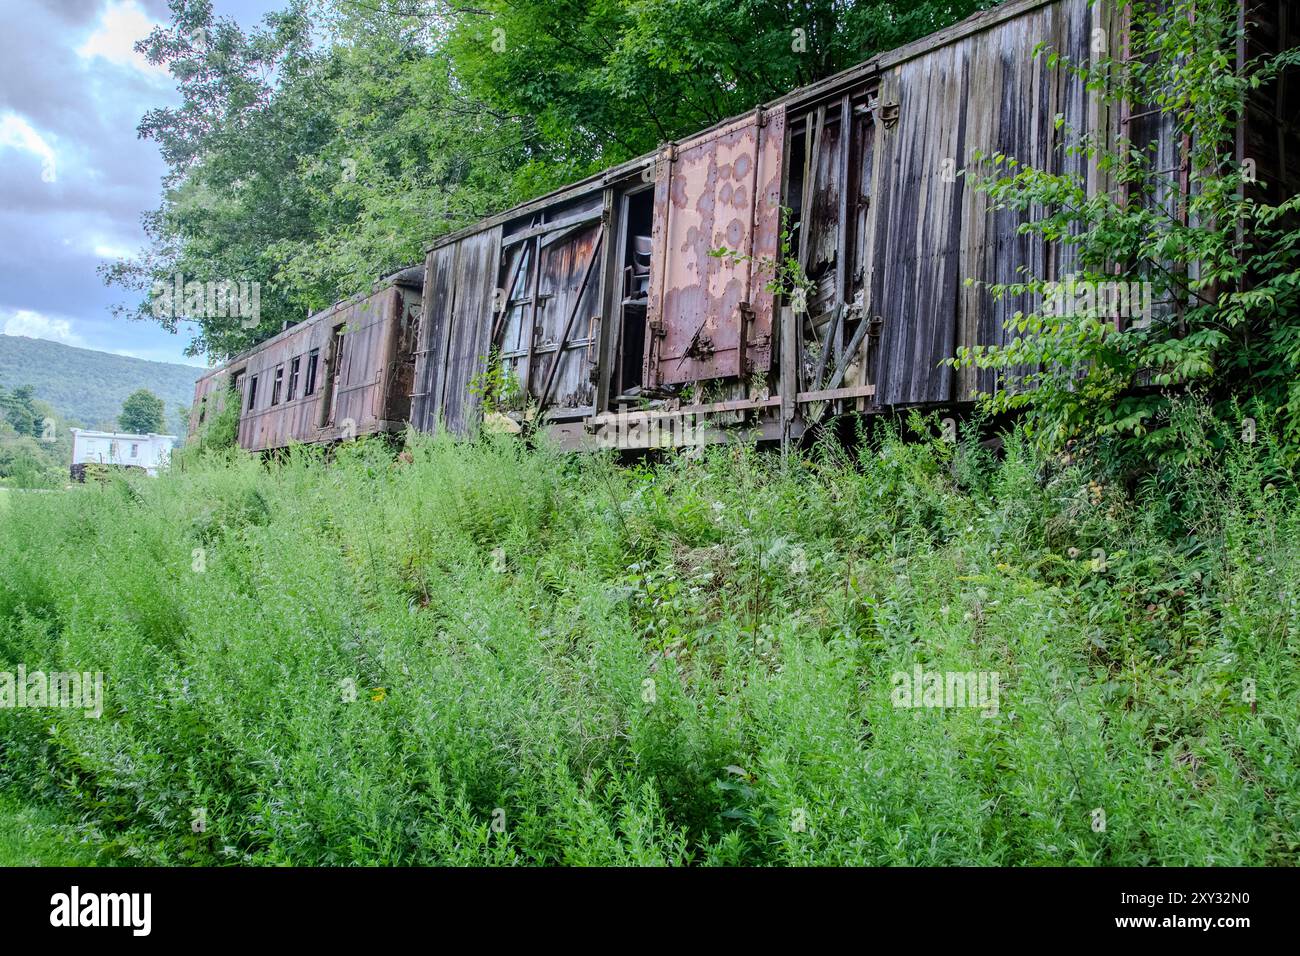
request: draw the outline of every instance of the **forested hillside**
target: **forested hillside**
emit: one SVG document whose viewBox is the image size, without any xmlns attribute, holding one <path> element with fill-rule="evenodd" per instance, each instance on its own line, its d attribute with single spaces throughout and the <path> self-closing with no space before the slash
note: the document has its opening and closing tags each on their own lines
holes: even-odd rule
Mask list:
<svg viewBox="0 0 1300 956">
<path fill-rule="evenodd" d="M 49 341 L 0 334 L 0 387 L 11 390 L 26 385 L 32 385 L 34 397 L 48 404 L 59 417 L 82 427 L 116 429 L 118 416 L 127 397 L 137 389 L 146 388 L 164 400 L 166 427 L 178 436 L 184 436 L 186 427 L 178 413 L 178 407 L 188 407 L 193 399 L 194 382 L 203 370 L 195 367 L 150 361 L 69 346 Z"/>
</svg>

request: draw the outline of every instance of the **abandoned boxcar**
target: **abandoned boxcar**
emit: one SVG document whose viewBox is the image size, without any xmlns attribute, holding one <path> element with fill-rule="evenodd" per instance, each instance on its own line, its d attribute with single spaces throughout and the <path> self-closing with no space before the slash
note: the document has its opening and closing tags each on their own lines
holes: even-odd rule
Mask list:
<svg viewBox="0 0 1300 956">
<path fill-rule="evenodd" d="M 427 247 L 408 415 L 416 429 L 466 432 L 478 426 L 487 396 L 495 425 L 521 427 L 525 418 L 571 447 L 712 441 L 724 428 L 765 439 L 794 439 L 829 414 L 959 405 L 997 386 L 996 371 L 949 366 L 959 347 L 1004 342 L 1006 320 L 1028 303 L 1022 298 L 994 299 L 977 284 L 1017 282 L 1024 269 L 1045 280 L 1070 274 L 1070 250 L 1018 231 L 1023 214 L 997 208 L 961 174 L 975 154 L 1001 153 L 1044 170 L 1073 173 L 1094 192 L 1120 188 L 1081 151 L 1066 149 L 1070 137 L 1129 138 L 1154 150 L 1185 192 L 1160 198 L 1173 216 L 1184 210 L 1190 149 L 1154 109 L 1110 108 L 1074 71 L 1052 68 L 1036 51 L 1045 46 L 1078 63 L 1125 49 L 1126 6 L 1082 0 L 1012 0 L 664 148 L 440 238 Z M 339 319 L 327 313 L 230 363 L 250 410 L 239 437 L 249 449 L 337 437 L 334 395 L 295 416 L 266 405 L 277 394 L 271 371 L 309 348 L 330 348 Z M 1253 104 L 1238 133 L 1238 157 L 1249 147 L 1264 180 L 1291 185 L 1300 180 L 1294 130 L 1277 97 Z M 1275 5 L 1247 0 L 1260 50 L 1293 46 L 1297 27 Z M 806 287 L 796 296 L 772 292 L 773 264 L 787 235 Z M 373 408 L 373 423 L 398 421 L 398 399 L 384 383 L 394 407 Z"/>
<path fill-rule="evenodd" d="M 1111 130 L 1119 118 L 1104 114 L 1073 72 L 1050 70 L 1033 51 L 1043 43 L 1078 61 L 1094 56 L 1098 34 L 1119 42 L 1123 18 L 1085 0 L 1019 0 L 989 10 L 663 149 L 436 241 L 429 249 L 412 415 L 417 428 L 463 431 L 474 422 L 483 391 L 474 381 L 505 377 L 513 386 L 493 403 L 514 416 L 538 414 L 540 425 L 568 444 L 600 444 L 617 427 L 617 444 L 633 444 L 656 423 L 674 445 L 701 433 L 668 427 L 675 420 L 746 426 L 761 439 L 794 438 L 827 412 L 962 403 L 993 386 L 992 372 L 954 369 L 944 363 L 959 346 L 1001 342 L 1004 319 L 1022 303 L 992 300 L 964 281 L 1012 282 L 1023 264 L 1046 276 L 1068 270 L 1042 242 L 1018 233 L 1015 213 L 997 211 L 959 175 L 974 151 L 1001 152 L 1053 171 L 1068 163 L 1100 189 L 1099 172 L 1061 148 L 1066 129 Z M 784 301 L 769 289 L 784 229 L 810 288 L 798 303 Z"/>
<path fill-rule="evenodd" d="M 403 429 L 410 416 L 410 395 L 415 367 L 414 346 L 419 318 L 422 269 L 404 270 L 375 285 L 371 291 L 340 302 L 245 352 L 198 380 L 189 429 L 193 434 L 229 400 L 239 401 L 238 444 L 245 449 L 261 451 L 284 447 L 292 443 L 326 442 Z"/>
</svg>

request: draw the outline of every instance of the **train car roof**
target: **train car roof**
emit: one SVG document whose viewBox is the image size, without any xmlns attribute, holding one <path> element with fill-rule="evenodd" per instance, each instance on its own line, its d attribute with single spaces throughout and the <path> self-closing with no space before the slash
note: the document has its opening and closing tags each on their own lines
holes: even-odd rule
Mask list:
<svg viewBox="0 0 1300 956">
<path fill-rule="evenodd" d="M 845 88 L 854 86 L 886 70 L 938 48 L 991 28 L 1016 17 L 1060 0 L 1008 0 L 1008 2 L 975 13 L 953 24 L 897 48 L 880 53 L 861 63 L 760 105 L 755 109 L 764 111 L 782 107 L 807 106 L 819 100 L 842 94 Z M 499 212 L 469 225 L 430 239 L 423 247 L 426 253 L 482 231 L 546 208 L 573 200 L 637 174 L 655 162 L 667 144 L 663 144 L 655 150 Z M 733 123 L 747 115 L 743 112 L 674 142 L 686 143 Z"/>
</svg>

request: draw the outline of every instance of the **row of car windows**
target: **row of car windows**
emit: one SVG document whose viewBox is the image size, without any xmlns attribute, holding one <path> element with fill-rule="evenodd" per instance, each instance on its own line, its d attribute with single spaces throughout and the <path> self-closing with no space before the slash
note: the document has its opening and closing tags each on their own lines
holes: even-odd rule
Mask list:
<svg viewBox="0 0 1300 956">
<path fill-rule="evenodd" d="M 272 372 L 271 398 L 268 408 L 291 401 L 298 397 L 308 397 L 316 392 L 319 360 L 319 348 L 314 348 L 304 355 L 295 356 L 290 360 L 287 391 L 283 389 L 284 384 L 285 363 L 279 363 Z M 246 411 L 253 411 L 256 407 L 258 383 L 261 375 L 250 376 L 247 395 Z M 296 395 L 300 378 L 304 381 L 304 388 L 301 396 Z M 305 375 L 299 375 L 302 371 L 302 361 L 305 356 L 306 361 Z"/>
</svg>

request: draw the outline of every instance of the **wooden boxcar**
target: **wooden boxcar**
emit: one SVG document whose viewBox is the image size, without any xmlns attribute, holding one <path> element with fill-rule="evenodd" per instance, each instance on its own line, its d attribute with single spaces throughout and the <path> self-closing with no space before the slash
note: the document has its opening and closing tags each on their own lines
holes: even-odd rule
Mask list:
<svg viewBox="0 0 1300 956">
<path fill-rule="evenodd" d="M 229 400 L 238 399 L 240 409 L 238 439 L 241 448 L 260 451 L 281 448 L 293 443 L 317 443 L 403 429 L 410 417 L 410 396 L 415 367 L 414 345 L 417 337 L 423 270 L 413 267 L 378 283 L 371 291 L 336 304 L 247 351 L 198 380 L 190 424 L 192 435 Z"/>
<path fill-rule="evenodd" d="M 1037 51 L 1044 46 L 1078 63 L 1125 51 L 1127 6 L 1085 0 L 1013 0 L 676 143 L 437 239 L 427 249 L 408 415 L 415 428 L 466 433 L 481 421 L 484 394 L 491 396 L 495 425 L 528 418 L 569 446 L 680 444 L 714 440 L 727 429 L 766 439 L 793 439 L 830 413 L 955 406 L 997 386 L 996 371 L 950 367 L 958 347 L 1004 342 L 1006 319 L 1028 303 L 1011 297 L 997 302 L 978 284 L 1062 278 L 1072 271 L 1069 248 L 1018 232 L 1022 214 L 998 209 L 962 175 L 976 153 L 1008 155 L 1037 168 L 1074 173 L 1094 192 L 1123 189 L 1081 151 L 1064 148 L 1082 134 L 1110 140 L 1122 135 L 1153 149 L 1184 192 L 1160 197 L 1171 215 L 1184 214 L 1190 148 L 1155 111 L 1109 106 L 1068 69 L 1053 69 Z M 268 406 L 272 370 L 313 348 L 326 355 L 340 319 L 331 311 L 232 362 L 245 402 L 251 375 L 259 378 L 257 399 L 240 428 L 248 448 L 338 437 L 337 417 L 354 416 L 360 433 L 407 417 L 382 369 L 398 362 L 400 336 L 366 348 L 365 368 L 353 389 L 380 389 L 391 406 L 353 407 L 342 398 L 295 413 Z M 1249 149 L 1262 178 L 1291 190 L 1300 179 L 1295 133 L 1278 84 L 1256 96 L 1238 134 L 1238 155 Z M 1276 4 L 1243 0 L 1243 17 L 1259 22 L 1238 57 L 1294 46 L 1297 26 Z M 808 294 L 788 302 L 770 286 L 784 228 L 790 230 Z"/>
<path fill-rule="evenodd" d="M 956 371 L 944 363 L 959 346 L 1001 342 L 1004 319 L 1023 303 L 996 301 L 964 281 L 1011 282 L 1022 265 L 1050 278 L 1069 269 L 1057 252 L 1018 232 L 1016 214 L 998 211 L 960 175 L 974 151 L 1001 152 L 1053 171 L 1065 164 L 1103 189 L 1098 171 L 1061 148 L 1068 126 L 1090 131 L 1113 129 L 1119 118 L 1105 114 L 1074 73 L 1050 69 L 1034 51 L 1041 43 L 1079 61 L 1095 55 L 1097 35 L 1119 43 L 1121 17 L 1085 0 L 1015 0 L 633 161 L 438 240 L 429 247 L 412 419 L 417 428 L 463 431 L 475 422 L 485 373 L 506 374 L 517 383 L 497 407 L 534 404 L 546 428 L 570 444 L 603 444 L 614 427 L 625 444 L 629 430 L 681 443 L 710 432 L 669 426 L 673 420 L 749 426 L 760 438 L 795 437 L 829 409 L 869 411 L 969 401 L 993 385 L 992 372 Z M 785 207 L 810 292 L 802 303 L 784 302 L 769 289 Z"/>
</svg>

